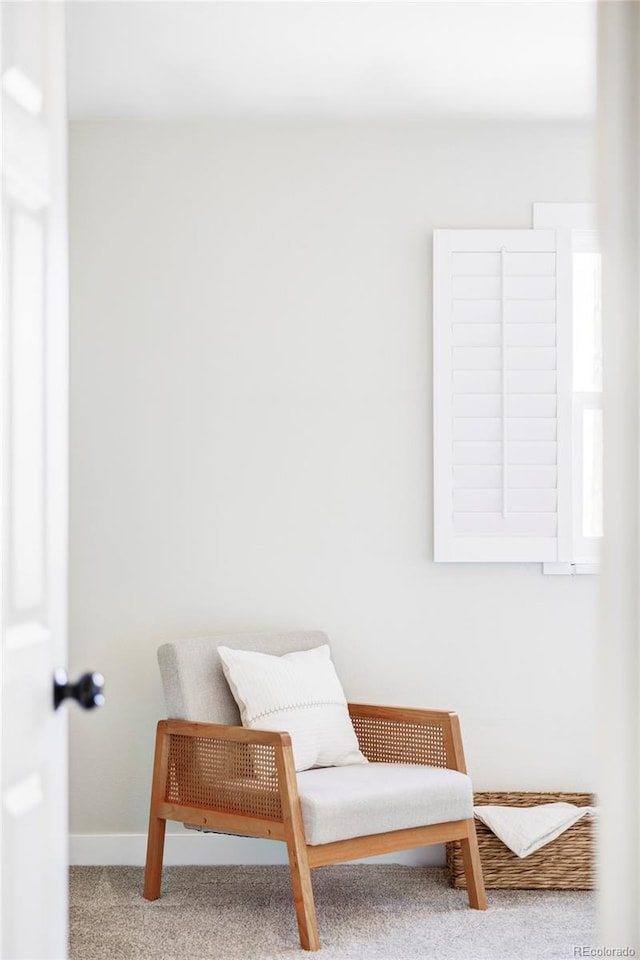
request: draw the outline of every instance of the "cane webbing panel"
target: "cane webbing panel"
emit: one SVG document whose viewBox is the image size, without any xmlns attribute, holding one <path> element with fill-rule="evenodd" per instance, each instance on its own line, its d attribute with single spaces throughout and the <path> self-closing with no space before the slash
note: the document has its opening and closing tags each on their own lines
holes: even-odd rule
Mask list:
<svg viewBox="0 0 640 960">
<path fill-rule="evenodd" d="M 240 743 L 218 739 L 171 734 L 165 798 L 167 802 L 276 820 L 282 820 L 282 814 L 274 747 L 270 745 Z"/>
<path fill-rule="evenodd" d="M 369 761 L 393 763 L 411 763 L 442 767 L 447 767 L 447 761 L 444 737 L 442 727 L 436 725 L 415 723 L 388 718 L 352 715 L 351 718 L 361 750 Z"/>
</svg>

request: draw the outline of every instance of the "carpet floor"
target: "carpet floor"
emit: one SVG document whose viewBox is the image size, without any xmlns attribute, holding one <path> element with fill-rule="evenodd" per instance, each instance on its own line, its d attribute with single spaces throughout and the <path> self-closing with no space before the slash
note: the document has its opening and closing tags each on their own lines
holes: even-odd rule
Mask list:
<svg viewBox="0 0 640 960">
<path fill-rule="evenodd" d="M 419 868 L 397 865 L 347 864 L 314 870 L 313 880 L 322 949 L 318 960 L 569 960 L 579 954 L 574 948 L 597 946 L 594 895 L 588 892 L 522 891 L 488 891 L 489 909 L 484 913 L 467 908 L 466 892 L 450 888 L 446 868 Z M 278 866 L 207 867 L 165 867 L 161 900 L 149 903 L 142 898 L 143 869 L 136 867 L 72 867 L 70 871 L 70 960 L 302 960 L 311 956 L 299 947 L 288 868 Z"/>
</svg>

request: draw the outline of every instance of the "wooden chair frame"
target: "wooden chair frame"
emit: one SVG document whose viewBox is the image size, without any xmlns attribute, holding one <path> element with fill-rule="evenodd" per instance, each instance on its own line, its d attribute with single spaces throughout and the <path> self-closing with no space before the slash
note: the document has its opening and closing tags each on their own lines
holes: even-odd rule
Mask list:
<svg viewBox="0 0 640 960">
<path fill-rule="evenodd" d="M 287 848 L 301 948 L 316 951 L 320 946 L 310 870 L 320 866 L 432 844 L 460 841 L 470 908 L 485 910 L 487 905 L 474 818 L 371 835 L 318 845 L 306 843 L 290 736 L 286 733 L 247 729 L 243 727 L 165 719 L 158 723 L 152 787 L 144 892 L 146 900 L 159 899 L 166 820 L 176 821 L 215 831 L 285 841 Z M 372 761 L 423 763 L 466 772 L 459 720 L 455 713 L 349 703 L 349 711 L 362 752 Z M 251 759 L 251 750 L 259 752 L 263 775 L 260 790 L 234 772 L 239 753 Z M 215 763 L 202 759 L 208 748 L 217 750 Z M 201 789 L 202 774 L 211 781 Z"/>
</svg>

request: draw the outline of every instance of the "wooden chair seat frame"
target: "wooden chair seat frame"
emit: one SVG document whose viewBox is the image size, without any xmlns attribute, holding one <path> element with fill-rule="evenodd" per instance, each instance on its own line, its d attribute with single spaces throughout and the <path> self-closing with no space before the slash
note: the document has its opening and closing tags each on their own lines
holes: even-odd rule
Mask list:
<svg viewBox="0 0 640 960">
<path fill-rule="evenodd" d="M 320 945 L 310 871 L 315 867 L 433 844 L 460 841 L 470 908 L 485 910 L 487 904 L 473 818 L 364 836 L 314 846 L 306 843 L 290 734 L 249 729 L 242 727 L 177 720 L 160 721 L 157 728 L 144 889 L 144 897 L 150 901 L 160 897 L 164 839 L 167 819 L 222 832 L 286 842 L 301 946 L 307 950 L 318 950 Z M 444 767 L 467 773 L 458 717 L 455 713 L 349 703 L 349 712 L 362 751 L 369 761 L 416 763 Z"/>
</svg>

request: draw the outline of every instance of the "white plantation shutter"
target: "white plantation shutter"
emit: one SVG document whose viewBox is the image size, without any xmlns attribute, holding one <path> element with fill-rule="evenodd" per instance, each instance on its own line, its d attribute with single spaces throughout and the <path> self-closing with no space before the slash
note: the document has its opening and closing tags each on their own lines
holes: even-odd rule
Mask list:
<svg viewBox="0 0 640 960">
<path fill-rule="evenodd" d="M 571 559 L 571 248 L 569 232 L 557 230 L 435 230 L 434 235 L 434 531 L 435 561 L 562 561 Z"/>
</svg>

